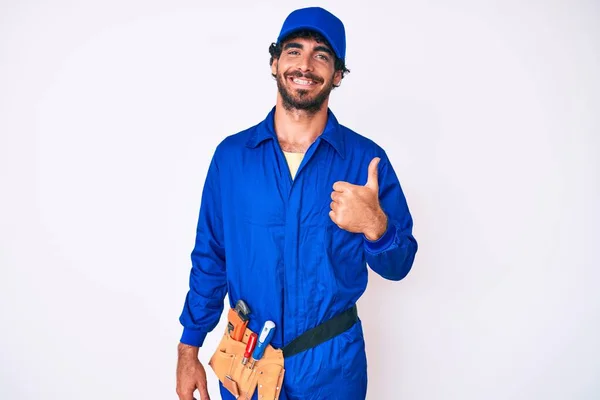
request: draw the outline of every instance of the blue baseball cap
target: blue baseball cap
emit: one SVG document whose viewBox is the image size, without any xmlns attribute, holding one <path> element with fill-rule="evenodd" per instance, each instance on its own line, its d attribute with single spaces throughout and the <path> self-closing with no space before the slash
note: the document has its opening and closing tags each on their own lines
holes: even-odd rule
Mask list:
<svg viewBox="0 0 600 400">
<path fill-rule="evenodd" d="M 330 12 L 320 7 L 309 7 L 296 10 L 290 13 L 284 22 L 276 43 L 281 43 L 290 34 L 305 29 L 315 31 L 319 33 L 325 37 L 332 47 L 337 57 L 345 61 L 346 45 L 345 29 L 341 20 Z"/>
</svg>

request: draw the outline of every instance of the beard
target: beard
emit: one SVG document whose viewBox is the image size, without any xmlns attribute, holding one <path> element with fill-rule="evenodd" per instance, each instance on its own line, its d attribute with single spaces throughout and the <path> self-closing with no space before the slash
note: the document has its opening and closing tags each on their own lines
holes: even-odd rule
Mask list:
<svg viewBox="0 0 600 400">
<path fill-rule="evenodd" d="M 295 71 L 288 74 L 277 74 L 277 87 L 282 99 L 283 106 L 288 111 L 296 110 L 305 112 L 309 114 L 315 114 L 322 109 L 323 104 L 328 98 L 333 87 L 333 78 L 328 82 L 324 86 L 319 92 L 311 96 L 309 90 L 295 89 L 289 90 L 285 87 L 289 77 L 304 78 L 309 79 L 317 83 L 323 83 L 323 79 L 310 73 L 303 74 L 301 71 Z"/>
</svg>

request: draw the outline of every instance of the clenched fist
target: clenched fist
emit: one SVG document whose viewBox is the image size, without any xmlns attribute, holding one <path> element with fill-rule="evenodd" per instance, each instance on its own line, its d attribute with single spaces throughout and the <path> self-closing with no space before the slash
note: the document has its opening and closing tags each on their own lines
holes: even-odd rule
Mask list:
<svg viewBox="0 0 600 400">
<path fill-rule="evenodd" d="M 387 217 L 380 206 L 379 199 L 378 166 L 380 158 L 374 157 L 368 167 L 368 178 L 367 182 L 364 186 L 351 184 L 343 181 L 339 181 L 334 183 L 331 195 L 332 202 L 331 202 L 329 215 L 332 221 L 340 228 L 353 233 L 363 233 L 370 240 L 377 240 L 382 236 L 387 227 Z"/>
</svg>

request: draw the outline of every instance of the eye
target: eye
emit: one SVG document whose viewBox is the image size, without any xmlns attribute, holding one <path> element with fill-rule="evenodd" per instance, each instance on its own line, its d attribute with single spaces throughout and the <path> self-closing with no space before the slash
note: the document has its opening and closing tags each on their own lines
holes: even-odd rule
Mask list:
<svg viewBox="0 0 600 400">
<path fill-rule="evenodd" d="M 300 53 L 296 50 L 291 50 L 286 53 L 289 55 L 297 55 Z"/>
<path fill-rule="evenodd" d="M 329 60 L 329 57 L 325 54 L 319 54 L 316 56 L 322 59 L 322 60 L 327 61 Z"/>
</svg>

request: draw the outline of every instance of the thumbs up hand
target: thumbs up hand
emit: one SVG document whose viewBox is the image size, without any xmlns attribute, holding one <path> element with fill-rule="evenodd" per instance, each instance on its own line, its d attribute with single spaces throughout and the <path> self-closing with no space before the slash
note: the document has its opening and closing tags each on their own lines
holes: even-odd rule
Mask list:
<svg viewBox="0 0 600 400">
<path fill-rule="evenodd" d="M 371 161 L 368 167 L 368 180 L 364 186 L 351 184 L 343 181 L 334 182 L 332 195 L 331 196 L 332 201 L 330 205 L 331 209 L 329 215 L 332 221 L 342 229 L 355 233 L 363 233 L 370 240 L 376 240 L 382 236 L 387 227 L 387 217 L 380 206 L 378 194 L 379 190 L 378 173 L 378 165 L 381 158 L 375 157 Z"/>
</svg>

